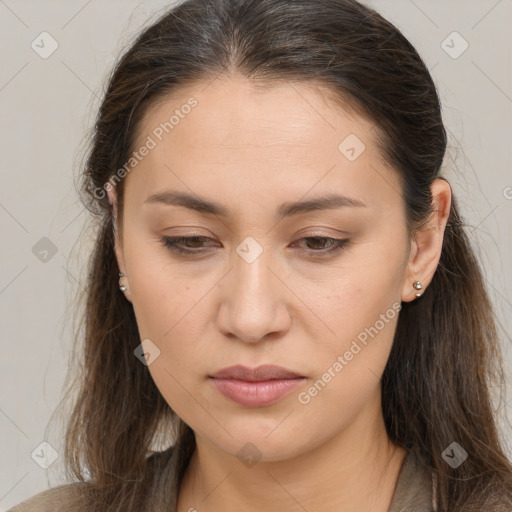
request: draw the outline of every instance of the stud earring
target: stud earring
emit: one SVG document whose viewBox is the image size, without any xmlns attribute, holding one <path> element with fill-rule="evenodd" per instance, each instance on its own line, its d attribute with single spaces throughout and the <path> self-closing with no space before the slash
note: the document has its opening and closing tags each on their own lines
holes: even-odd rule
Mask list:
<svg viewBox="0 0 512 512">
<path fill-rule="evenodd" d="M 120 291 L 125 292 L 127 290 L 127 286 L 121 285 L 120 283 L 119 287 Z M 121 272 L 119 272 L 119 276 L 120 278 L 125 277 L 127 277 Z"/>
<path fill-rule="evenodd" d="M 413 287 L 417 290 L 422 290 L 423 288 L 423 287 L 420 281 L 417 281 L 413 283 Z M 417 294 L 416 292 L 416 297 L 420 297 L 422 294 L 422 292 L 418 292 Z"/>
</svg>

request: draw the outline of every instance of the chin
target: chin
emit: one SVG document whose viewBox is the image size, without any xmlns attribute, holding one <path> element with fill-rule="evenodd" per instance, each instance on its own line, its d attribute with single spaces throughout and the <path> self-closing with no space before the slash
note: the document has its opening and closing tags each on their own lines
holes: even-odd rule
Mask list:
<svg viewBox="0 0 512 512">
<path fill-rule="evenodd" d="M 219 450 L 239 458 L 243 463 L 244 459 L 272 462 L 288 460 L 298 456 L 312 448 L 309 444 L 313 444 L 301 429 L 299 425 L 285 425 L 286 421 L 280 424 L 286 413 L 278 419 L 274 418 L 260 419 L 247 419 L 243 421 L 230 422 L 222 421 L 219 417 L 219 422 L 224 425 L 227 431 L 233 434 L 233 438 L 222 429 L 223 435 L 213 438 L 211 430 L 207 431 L 205 439 Z M 318 436 L 311 436 L 317 439 Z"/>
</svg>

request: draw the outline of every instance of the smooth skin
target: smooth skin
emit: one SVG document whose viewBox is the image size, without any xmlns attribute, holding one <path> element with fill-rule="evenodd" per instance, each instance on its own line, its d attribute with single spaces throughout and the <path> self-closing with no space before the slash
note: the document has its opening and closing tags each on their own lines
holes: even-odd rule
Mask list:
<svg viewBox="0 0 512 512">
<path fill-rule="evenodd" d="M 321 89 L 310 85 L 278 83 L 260 90 L 243 77 L 226 77 L 188 87 L 147 111 L 136 140 L 141 146 L 161 123 L 193 96 L 199 103 L 125 176 L 125 197 L 115 256 L 128 288 L 124 295 L 133 304 L 141 339 L 151 339 L 161 353 L 147 368 L 167 403 L 195 432 L 197 445 L 179 491 L 178 510 L 270 512 L 301 511 L 387 512 L 406 452 L 389 441 L 382 416 L 380 380 L 389 355 L 398 317 L 389 320 L 328 384 L 305 405 L 297 397 L 319 380 L 360 333 L 371 326 L 395 304 L 416 300 L 415 280 L 428 287 L 439 261 L 452 196 L 449 184 L 437 179 L 432 186 L 434 212 L 428 222 L 411 237 L 406 228 L 405 205 L 396 171 L 385 165 L 375 143 L 376 126 L 366 119 L 329 103 Z M 308 378 L 297 390 L 270 406 L 249 408 L 230 401 L 217 391 L 208 376 L 234 363 L 252 367 L 262 364 L 277 364 Z M 308 200 L 332 193 L 342 194 L 365 204 L 309 212 L 279 219 L 275 210 L 284 203 Z M 230 211 L 227 217 L 201 213 L 186 207 L 145 201 L 149 196 L 168 190 L 185 192 L 218 203 Z M 164 245 L 162 236 L 202 236 L 208 240 L 193 240 L 180 246 L 203 253 L 182 256 Z M 365 150 L 352 162 L 338 148 L 351 133 L 364 143 Z M 263 252 L 249 264 L 236 250 L 248 236 L 256 240 Z M 249 467 L 236 454 L 249 442 L 257 448 L 258 463 Z M 341 249 L 328 253 L 332 243 L 308 237 L 349 239 Z M 115 188 L 108 190 L 118 220 Z"/>
</svg>

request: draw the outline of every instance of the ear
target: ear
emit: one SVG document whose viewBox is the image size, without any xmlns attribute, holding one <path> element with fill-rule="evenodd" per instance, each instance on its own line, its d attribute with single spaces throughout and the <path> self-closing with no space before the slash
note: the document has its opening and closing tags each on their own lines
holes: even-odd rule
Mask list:
<svg viewBox="0 0 512 512">
<path fill-rule="evenodd" d="M 448 182 L 443 179 L 436 179 L 431 186 L 433 210 L 426 223 L 416 231 L 412 242 L 411 251 L 405 277 L 405 281 L 402 292 L 402 301 L 409 302 L 416 299 L 417 290 L 412 286 L 414 282 L 419 281 L 422 285 L 422 293 L 431 282 L 438 265 L 441 255 L 445 231 L 451 208 L 451 188 Z"/>
<path fill-rule="evenodd" d="M 132 302 L 132 298 L 130 289 L 128 276 L 125 265 L 122 245 L 122 241 L 120 240 L 118 228 L 118 215 L 117 194 L 113 186 L 110 185 L 106 187 L 109 201 L 112 206 L 113 216 L 113 226 L 115 241 L 115 254 L 119 270 L 119 271 L 125 275 L 119 279 L 119 284 L 127 288 L 127 289 L 123 292 L 128 301 Z"/>
</svg>

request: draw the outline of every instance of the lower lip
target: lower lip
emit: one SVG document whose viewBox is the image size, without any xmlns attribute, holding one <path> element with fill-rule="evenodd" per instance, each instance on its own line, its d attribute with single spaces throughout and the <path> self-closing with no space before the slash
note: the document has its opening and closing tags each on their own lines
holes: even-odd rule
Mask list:
<svg viewBox="0 0 512 512">
<path fill-rule="evenodd" d="M 282 379 L 254 382 L 232 379 L 224 379 L 210 378 L 219 392 L 229 399 L 241 405 L 249 407 L 261 407 L 273 404 L 283 398 L 294 390 L 298 386 L 306 380 L 305 378 Z"/>
</svg>

